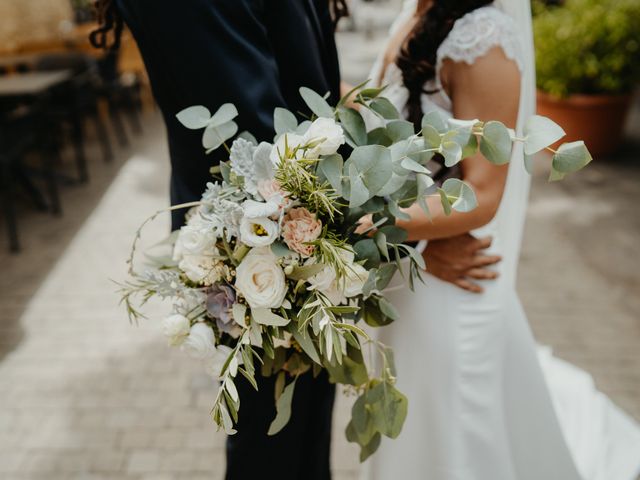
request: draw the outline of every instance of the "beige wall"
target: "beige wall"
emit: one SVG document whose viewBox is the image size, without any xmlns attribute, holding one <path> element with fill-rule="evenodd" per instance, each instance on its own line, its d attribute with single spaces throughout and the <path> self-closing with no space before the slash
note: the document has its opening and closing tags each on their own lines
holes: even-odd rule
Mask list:
<svg viewBox="0 0 640 480">
<path fill-rule="evenodd" d="M 60 24 L 66 20 L 72 20 L 73 16 L 69 0 L 0 0 L 0 51 L 12 50 L 25 43 L 38 42 L 44 42 L 50 40 L 56 40 L 61 38 L 61 31 Z"/>
</svg>

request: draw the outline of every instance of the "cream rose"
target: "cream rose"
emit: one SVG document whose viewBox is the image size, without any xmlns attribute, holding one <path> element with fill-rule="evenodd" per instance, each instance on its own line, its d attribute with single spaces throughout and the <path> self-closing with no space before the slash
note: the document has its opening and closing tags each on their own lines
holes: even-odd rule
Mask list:
<svg viewBox="0 0 640 480">
<path fill-rule="evenodd" d="M 268 247 L 252 248 L 237 268 L 235 286 L 238 292 L 242 294 L 252 308 L 277 308 L 282 305 L 287 289 L 284 272 L 277 262 L 277 258 Z"/>
<path fill-rule="evenodd" d="M 272 244 L 278 236 L 279 232 L 278 224 L 268 218 L 248 218 L 246 217 L 241 220 L 240 227 L 240 240 L 245 244 L 251 247 L 265 247 Z"/>
<path fill-rule="evenodd" d="M 322 223 L 304 207 L 290 209 L 284 219 L 282 230 L 282 235 L 283 239 L 289 248 L 305 257 L 309 257 L 313 252 L 315 246 L 305 244 L 317 240 L 322 230 Z"/>
<path fill-rule="evenodd" d="M 202 225 L 185 225 L 180 230 L 174 248 L 173 256 L 174 260 L 179 261 L 183 256 L 192 255 L 210 255 L 215 253 L 215 247 L 216 237 L 214 233 L 206 228 Z"/>
<path fill-rule="evenodd" d="M 203 359 L 210 358 L 215 353 L 216 348 L 214 344 L 214 333 L 211 327 L 203 323 L 199 322 L 192 326 L 188 336 L 183 344 L 183 348 L 192 358 Z"/>
<path fill-rule="evenodd" d="M 320 117 L 311 124 L 304 136 L 305 143 L 314 144 L 307 156 L 330 155 L 336 153 L 340 146 L 346 142 L 344 132 L 341 126 L 336 123 L 333 119 Z"/>
<path fill-rule="evenodd" d="M 163 333 L 168 339 L 169 345 L 173 346 L 177 346 L 182 344 L 190 333 L 190 323 L 189 319 L 182 315 L 178 314 L 173 314 L 163 320 Z"/>
</svg>

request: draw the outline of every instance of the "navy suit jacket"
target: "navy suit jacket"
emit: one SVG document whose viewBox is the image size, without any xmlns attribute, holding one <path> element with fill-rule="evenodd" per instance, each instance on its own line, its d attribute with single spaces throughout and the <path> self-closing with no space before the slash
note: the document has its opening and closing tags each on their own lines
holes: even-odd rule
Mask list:
<svg viewBox="0 0 640 480">
<path fill-rule="evenodd" d="M 172 169 L 171 186 L 171 203 L 175 204 L 197 200 L 210 179 L 209 168 L 225 158 L 224 149 L 205 155 L 201 142 L 202 131 L 192 131 L 183 127 L 175 118 L 177 112 L 191 105 L 203 105 L 213 112 L 224 103 L 233 102 L 239 110 L 238 123 L 241 131 L 248 130 L 260 140 L 272 141 L 273 137 L 273 110 L 280 105 L 294 112 L 309 113 L 298 92 L 303 85 L 323 94 L 329 92 L 331 103 L 338 100 L 340 78 L 333 28 L 327 0 L 117 0 L 117 7 L 135 37 L 145 63 L 155 97 L 164 117 L 167 128 Z M 182 225 L 184 214 L 182 210 L 173 215 L 173 229 Z"/>
</svg>

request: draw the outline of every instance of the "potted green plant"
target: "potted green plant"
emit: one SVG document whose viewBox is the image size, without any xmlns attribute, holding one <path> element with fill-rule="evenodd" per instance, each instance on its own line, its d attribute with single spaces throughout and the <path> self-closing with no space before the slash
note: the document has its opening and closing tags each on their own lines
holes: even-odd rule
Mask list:
<svg viewBox="0 0 640 480">
<path fill-rule="evenodd" d="M 640 0 L 566 0 L 557 5 L 546 5 L 538 0 L 534 2 L 534 35 L 535 39 L 538 95 L 538 112 L 553 119 L 565 128 L 569 140 L 583 138 L 594 155 L 610 154 L 619 142 L 634 89 L 640 79 Z"/>
</svg>

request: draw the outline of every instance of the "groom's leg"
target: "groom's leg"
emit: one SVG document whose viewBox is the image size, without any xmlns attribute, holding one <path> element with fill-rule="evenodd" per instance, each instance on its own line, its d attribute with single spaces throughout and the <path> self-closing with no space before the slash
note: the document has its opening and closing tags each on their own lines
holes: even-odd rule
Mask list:
<svg viewBox="0 0 640 480">
<path fill-rule="evenodd" d="M 259 391 L 255 391 L 244 378 L 238 380 L 237 385 L 241 400 L 241 405 L 236 434 L 228 437 L 226 450 L 227 462 L 226 480 L 246 480 L 256 475 L 264 479 L 277 478 L 281 480 L 330 480 L 330 466 L 329 462 L 332 412 L 335 389 L 324 372 L 315 380 L 310 373 L 300 376 L 297 382 L 293 399 L 291 419 L 285 428 L 275 436 L 268 436 L 266 432 L 276 413 L 274 395 L 275 376 L 266 378 L 258 376 Z"/>
</svg>

